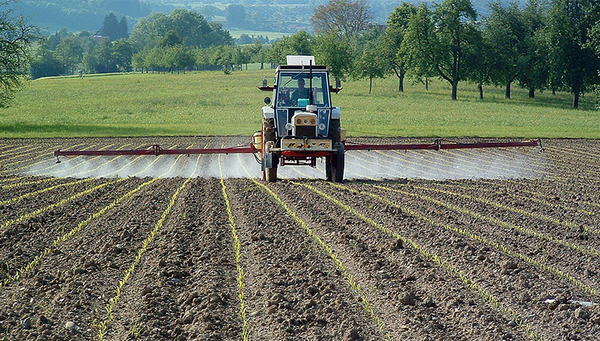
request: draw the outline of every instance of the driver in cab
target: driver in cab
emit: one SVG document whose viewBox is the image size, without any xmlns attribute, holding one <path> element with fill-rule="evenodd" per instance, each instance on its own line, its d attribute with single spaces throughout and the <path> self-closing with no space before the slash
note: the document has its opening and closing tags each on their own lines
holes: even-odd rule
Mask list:
<svg viewBox="0 0 600 341">
<path fill-rule="evenodd" d="M 304 78 L 300 78 L 299 80 L 298 78 L 298 89 L 297 89 L 293 92 L 291 97 L 292 101 L 295 105 L 298 105 L 298 99 L 304 98 L 307 99 L 309 98 L 309 92 L 307 88 L 305 88 L 305 82 Z"/>
</svg>

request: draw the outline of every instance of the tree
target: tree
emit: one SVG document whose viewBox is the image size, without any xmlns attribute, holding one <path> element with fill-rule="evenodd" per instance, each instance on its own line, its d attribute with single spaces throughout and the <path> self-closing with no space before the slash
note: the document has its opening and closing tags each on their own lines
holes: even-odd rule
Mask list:
<svg viewBox="0 0 600 341">
<path fill-rule="evenodd" d="M 132 45 L 135 51 L 139 51 L 153 48 L 159 40 L 163 37 L 165 33 L 169 31 L 165 14 L 159 12 L 155 12 L 150 15 L 141 19 L 135 24 L 129 37 L 129 41 Z"/>
<path fill-rule="evenodd" d="M 543 30 L 546 14 L 545 8 L 542 3 L 542 0 L 529 0 L 526 6 L 523 10 L 523 19 L 526 26 L 528 35 L 523 38 L 527 47 L 526 58 L 524 61 L 524 65 L 518 77 L 520 85 L 528 89 L 530 98 L 535 98 L 535 89 L 542 89 L 546 87 L 548 80 L 548 64 L 546 60 L 547 53 L 544 52 L 544 45 L 539 33 Z"/>
<path fill-rule="evenodd" d="M 269 60 L 274 63 L 281 64 L 286 63 L 286 55 L 312 55 L 313 53 L 312 49 L 314 45 L 314 39 L 311 35 L 304 31 L 301 31 L 293 35 L 285 37 L 273 44 L 271 49 L 269 51 Z"/>
<path fill-rule="evenodd" d="M 407 70 L 407 59 L 410 57 L 401 48 L 403 39 L 411 17 L 416 14 L 417 8 L 412 4 L 404 2 L 400 6 L 395 8 L 393 12 L 389 15 L 387 23 L 388 25 L 384 34 L 382 48 L 385 55 L 385 59 L 388 63 L 389 68 L 394 72 L 398 79 L 398 91 L 403 92 L 404 90 L 404 80 Z"/>
<path fill-rule="evenodd" d="M 97 65 L 95 71 L 99 73 L 105 73 L 114 72 L 118 71 L 113 53 L 112 46 L 112 42 L 108 39 L 104 39 L 101 44 L 99 50 L 98 48 L 96 55 Z"/>
<path fill-rule="evenodd" d="M 126 38 L 124 39 L 128 38 L 129 34 L 128 33 L 128 24 L 127 20 L 125 16 L 123 16 L 120 21 L 119 24 L 119 30 L 120 36 L 119 34 L 119 39 Z"/>
<path fill-rule="evenodd" d="M 550 8 L 545 29 L 546 48 L 549 53 L 551 80 L 559 80 L 573 93 L 573 108 L 578 108 L 580 96 L 588 90 L 593 84 L 597 84 L 599 80 L 598 73 L 600 69 L 600 60 L 588 43 L 590 38 L 589 34 L 592 28 L 600 19 L 600 3 L 594 0 L 554 0 Z"/>
<path fill-rule="evenodd" d="M 319 5 L 315 10 L 313 15 L 310 20 L 312 24 L 315 34 L 334 34 L 339 38 L 348 38 L 356 33 L 368 28 L 371 20 L 373 20 L 373 15 L 365 0 L 359 0 L 352 2 L 349 0 L 330 0 L 328 4 L 324 5 Z"/>
<path fill-rule="evenodd" d="M 61 40 L 54 52 L 55 57 L 61 64 L 63 68 L 61 73 L 72 74 L 77 67 L 77 64 L 81 62 L 84 52 L 80 39 L 73 35 L 69 35 Z"/>
<path fill-rule="evenodd" d="M 264 63 L 266 62 L 267 58 L 267 50 L 260 40 L 257 39 L 252 45 L 249 45 L 250 52 L 251 58 L 251 62 L 255 62 L 260 63 L 260 70 L 264 69 Z"/>
<path fill-rule="evenodd" d="M 6 107 L 14 92 L 21 87 L 28 71 L 28 67 L 31 61 L 30 48 L 35 41 L 39 36 L 39 29 L 35 26 L 27 24 L 22 16 L 12 17 L 12 10 L 0 11 L 0 107 Z M 10 5 L 11 0 L 0 2 L 0 9 L 4 6 Z"/>
<path fill-rule="evenodd" d="M 160 13 L 154 13 L 147 17 L 140 19 L 133 29 L 130 36 L 130 42 L 136 51 L 140 51 L 144 49 L 151 49 L 170 31 L 174 31 L 185 46 L 197 48 L 224 44 L 231 45 L 233 40 L 227 31 L 223 30 L 221 25 L 217 23 L 208 23 L 203 16 L 197 13 L 183 9 L 176 9 L 167 16 Z"/>
<path fill-rule="evenodd" d="M 328 35 L 323 35 L 316 37 L 316 43 L 314 51 L 319 64 L 327 65 L 332 75 L 343 80 L 352 70 L 354 57 L 353 52 L 348 43 L 339 39 L 333 33 Z"/>
<path fill-rule="evenodd" d="M 409 22 L 401 48 L 410 56 L 409 63 L 419 76 L 426 76 L 433 69 L 440 78 L 449 82 L 452 88 L 451 99 L 456 100 L 459 81 L 466 79 L 471 71 L 471 66 L 464 62 L 476 53 L 476 45 L 479 40 L 480 33 L 476 23 L 477 15 L 469 0 L 446 0 L 435 8 L 433 12 L 424 4 L 420 5 L 416 13 Z"/>
<path fill-rule="evenodd" d="M 32 79 L 36 79 L 42 77 L 52 76 L 56 76 L 60 75 L 62 70 L 61 63 L 54 57 L 53 52 L 50 48 L 50 44 L 47 38 L 45 39 L 41 39 L 40 41 L 35 49 L 35 56 L 33 61 L 30 67 L 30 75 Z"/>
<path fill-rule="evenodd" d="M 600 21 L 598 21 L 590 31 L 590 39 L 588 43 L 588 46 L 595 52 L 598 57 L 600 57 Z"/>
<path fill-rule="evenodd" d="M 122 31 L 122 27 L 114 13 L 109 13 L 111 14 L 106 15 L 102 25 L 102 27 L 98 33 L 103 36 L 107 36 L 112 41 L 117 40 L 122 38 L 126 38 L 126 31 L 124 36 Z M 126 26 L 126 20 L 125 23 Z"/>
<path fill-rule="evenodd" d="M 180 44 L 168 47 L 164 47 L 162 52 L 163 58 L 162 66 L 166 67 L 172 72 L 174 68 L 178 70 L 184 70 L 185 73 L 185 68 L 193 66 L 195 62 L 195 58 L 191 49 Z"/>
<path fill-rule="evenodd" d="M 183 44 L 181 39 L 178 35 L 174 30 L 170 30 L 157 44 L 156 47 L 170 47 Z"/>
<path fill-rule="evenodd" d="M 385 76 L 386 68 L 386 63 L 384 54 L 380 50 L 376 48 L 379 44 L 379 42 L 372 42 L 371 46 L 365 49 L 363 54 L 357 62 L 355 66 L 354 75 L 357 79 L 369 78 L 369 94 L 372 94 L 373 80 L 375 78 L 382 78 Z"/>
<path fill-rule="evenodd" d="M 130 71 L 132 64 L 132 60 L 133 50 L 131 46 L 126 39 L 120 39 L 112 43 L 112 50 L 113 60 L 116 67 L 118 71 L 125 72 Z"/>
<path fill-rule="evenodd" d="M 523 14 L 517 3 L 512 3 L 505 8 L 499 1 L 490 4 L 491 15 L 486 19 L 484 34 L 488 45 L 492 50 L 489 56 L 491 57 L 492 72 L 491 76 L 494 83 L 505 86 L 505 98 L 511 98 L 511 85 L 524 70 L 527 64 L 528 52 L 528 44 L 530 41 L 524 38 L 531 36 L 523 17 Z"/>
<path fill-rule="evenodd" d="M 213 22 L 209 22 L 209 26 L 211 30 L 206 39 L 207 39 L 203 46 L 230 45 L 233 45 L 233 39 L 228 31 L 224 30 L 222 23 Z"/>
<path fill-rule="evenodd" d="M 207 43 L 211 28 L 208 23 L 201 14 L 183 9 L 175 9 L 168 17 L 170 30 L 174 30 L 181 39 L 185 46 L 196 47 L 206 47 L 210 45 Z"/>
<path fill-rule="evenodd" d="M 489 83 L 494 70 L 493 69 L 492 62 L 494 59 L 493 50 L 489 42 L 485 37 L 481 37 L 481 41 L 475 45 L 473 54 L 470 54 L 465 62 L 470 64 L 471 66 L 468 78 L 469 79 L 477 84 L 480 100 L 484 100 L 484 94 L 483 85 Z"/>
</svg>

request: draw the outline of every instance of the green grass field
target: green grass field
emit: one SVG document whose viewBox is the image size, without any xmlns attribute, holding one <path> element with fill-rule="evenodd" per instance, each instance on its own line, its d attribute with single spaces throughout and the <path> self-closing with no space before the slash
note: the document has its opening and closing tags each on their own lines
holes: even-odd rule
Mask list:
<svg viewBox="0 0 600 341">
<path fill-rule="evenodd" d="M 256 87 L 266 77 L 272 85 L 274 70 L 261 70 L 237 71 L 227 76 L 222 72 L 198 72 L 182 74 L 139 74 L 89 75 L 82 79 L 71 77 L 39 79 L 28 83 L 17 95 L 11 108 L 0 109 L 0 138 L 39 137 L 221 135 L 250 135 L 261 126 L 261 109 L 264 97 L 273 94 L 260 92 Z M 505 99 L 503 89 L 486 87 L 485 100 L 480 101 L 474 85 L 462 83 L 457 101 L 450 101 L 450 87 L 442 81 L 433 81 L 428 92 L 423 85 L 408 82 L 404 94 L 397 91 L 397 78 L 391 77 L 383 80 L 376 80 L 372 94 L 368 94 L 368 80 L 345 82 L 343 92 L 333 95 L 334 105 L 342 107 L 342 126 L 347 129 L 349 136 L 387 136 L 454 137 L 458 136 L 532 138 L 600 138 L 600 111 L 594 108 L 595 99 L 591 96 L 584 97 L 579 110 L 570 109 L 571 96 L 565 92 L 553 96 L 550 92 L 538 93 L 536 99 L 529 99 L 525 90 L 514 87 L 513 99 Z"/>
<path fill-rule="evenodd" d="M 270 41 L 273 40 L 285 37 L 290 35 L 293 33 L 287 33 L 267 31 L 254 31 L 246 29 L 241 29 L 231 28 L 227 30 L 233 38 L 239 38 L 243 33 L 251 37 L 253 36 L 257 37 L 258 36 L 268 37 Z"/>
</svg>

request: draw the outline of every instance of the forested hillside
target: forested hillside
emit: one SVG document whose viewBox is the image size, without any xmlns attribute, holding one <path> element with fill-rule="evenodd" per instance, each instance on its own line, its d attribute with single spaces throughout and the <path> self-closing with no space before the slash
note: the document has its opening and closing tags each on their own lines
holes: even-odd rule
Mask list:
<svg viewBox="0 0 600 341">
<path fill-rule="evenodd" d="M 44 33 L 51 33 L 57 31 L 62 28 L 66 28 L 72 31 L 96 31 L 101 27 L 103 20 L 108 13 L 112 12 L 119 17 L 126 16 L 134 20 L 129 20 L 133 23 L 136 19 L 150 14 L 152 10 L 149 4 L 136 0 L 21 0 L 13 4 L 16 8 L 18 13 L 27 18 L 29 22 L 40 27 Z"/>
<path fill-rule="evenodd" d="M 318 0 L 308 3 L 304 0 L 269 0 L 249 1 L 225 0 L 217 2 L 210 0 L 174 0 L 170 1 L 158 0 L 20 0 L 15 6 L 31 23 L 41 27 L 44 33 L 49 34 L 57 31 L 62 28 L 66 28 L 70 31 L 95 31 L 100 27 L 105 16 L 112 12 L 119 18 L 123 16 L 127 17 L 129 23 L 132 27 L 138 19 L 146 16 L 153 12 L 161 12 L 168 15 L 174 8 L 182 8 L 199 12 L 209 21 L 220 21 L 226 29 L 233 28 L 287 32 L 294 33 L 300 30 L 309 28 L 310 18 L 318 5 L 325 4 L 328 0 Z M 381 24 L 385 23 L 389 14 L 398 6 L 398 1 L 392 0 L 366 0 L 373 13 L 374 21 Z M 473 0 L 473 6 L 480 15 L 487 15 L 489 11 L 489 0 Z M 406 0 L 408 2 L 418 4 L 423 0 Z M 527 0 L 515 0 L 515 3 L 524 4 Z M 505 5 L 510 0 L 500 0 Z M 435 1 L 423 1 L 430 3 Z"/>
</svg>

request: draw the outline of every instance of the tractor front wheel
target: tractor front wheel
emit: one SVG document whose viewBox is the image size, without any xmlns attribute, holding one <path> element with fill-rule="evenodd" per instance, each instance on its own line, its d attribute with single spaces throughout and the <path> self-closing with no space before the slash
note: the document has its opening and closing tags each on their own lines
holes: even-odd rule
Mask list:
<svg viewBox="0 0 600 341">
<path fill-rule="evenodd" d="M 339 183 L 343 182 L 345 158 L 344 147 L 345 146 L 342 143 L 336 144 L 338 150 L 335 154 L 330 157 L 327 157 L 325 163 L 326 173 L 326 177 L 328 181 L 336 182 Z"/>
<path fill-rule="evenodd" d="M 270 168 L 265 168 L 265 180 L 268 182 L 275 182 L 277 178 L 277 166 Z"/>
<path fill-rule="evenodd" d="M 273 117 L 268 119 L 263 119 L 263 146 L 262 150 L 263 154 L 262 167 L 262 176 L 263 180 L 270 182 L 275 182 L 277 178 L 277 169 L 278 159 L 276 155 L 269 150 L 275 146 L 276 135 L 275 132 L 274 121 Z"/>
</svg>

